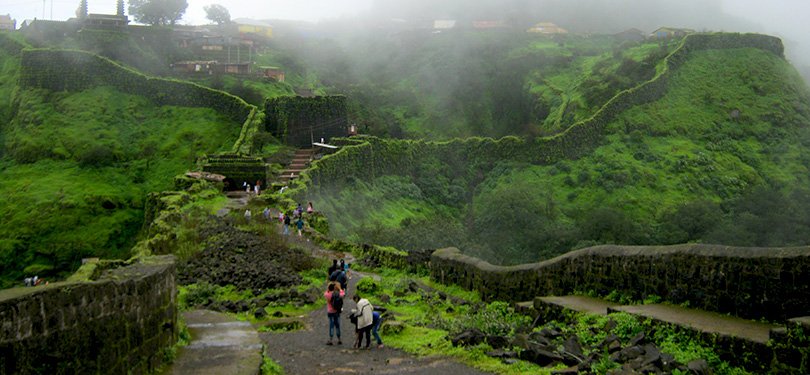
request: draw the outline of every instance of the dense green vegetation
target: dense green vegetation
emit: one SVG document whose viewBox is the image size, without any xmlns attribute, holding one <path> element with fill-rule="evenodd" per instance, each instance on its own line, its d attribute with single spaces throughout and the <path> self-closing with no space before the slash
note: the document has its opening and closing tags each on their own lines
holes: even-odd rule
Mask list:
<svg viewBox="0 0 810 375">
<path fill-rule="evenodd" d="M 25 275 L 38 274 L 42 277 L 57 276 L 74 268 L 83 256 L 127 257 L 143 221 L 144 199 L 147 193 L 171 188 L 174 176 L 191 168 L 197 157 L 205 153 L 230 149 L 239 133 L 241 126 L 210 109 L 167 106 L 156 106 L 143 97 L 122 93 L 108 87 L 100 87 L 76 93 L 41 90 L 19 90 L 13 78 L 1 86 L 3 91 L 16 93 L 7 112 L 14 115 L 2 128 L 3 149 L 0 209 L 3 215 L 0 237 L 2 286 L 7 286 Z M 16 72 L 15 59 L 5 56 L 2 63 L 6 71 Z"/>
<path fill-rule="evenodd" d="M 808 206 L 807 171 L 810 160 L 800 151 L 809 145 L 810 95 L 804 83 L 786 61 L 762 50 L 748 49 L 696 51 L 671 77 L 667 94 L 660 100 L 625 111 L 609 124 L 605 141 L 592 152 L 576 160 L 563 160 L 548 166 L 506 161 L 476 173 L 474 165 L 450 165 L 439 154 L 419 155 L 415 175 L 396 175 L 394 170 L 364 181 L 354 180 L 347 185 L 321 186 L 308 196 L 330 217 L 334 235 L 406 249 L 456 245 L 496 263 L 509 264 L 546 259 L 580 247 L 603 243 L 630 244 L 667 244 L 698 241 L 747 246 L 803 245 L 810 231 L 805 218 Z M 444 146 L 452 152 L 453 142 Z"/>
<path fill-rule="evenodd" d="M 330 90 L 346 94 L 352 101 L 352 118 L 363 132 L 382 136 L 435 139 L 458 137 L 552 134 L 591 115 L 618 91 L 632 87 L 654 75 L 658 64 L 676 44 L 628 43 L 610 36 L 538 36 L 519 31 L 482 32 L 478 31 L 454 31 L 438 34 L 415 32 L 392 35 L 350 35 L 336 41 L 297 42 L 289 49 L 308 63 Z"/>
</svg>

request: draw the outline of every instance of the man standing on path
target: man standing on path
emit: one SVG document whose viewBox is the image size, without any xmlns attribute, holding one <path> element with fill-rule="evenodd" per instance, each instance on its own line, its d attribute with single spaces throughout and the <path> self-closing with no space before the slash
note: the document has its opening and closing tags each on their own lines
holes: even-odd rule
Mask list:
<svg viewBox="0 0 810 375">
<path fill-rule="evenodd" d="M 346 291 L 347 283 L 347 278 L 345 272 L 340 268 L 339 268 L 332 272 L 332 273 L 329 278 L 329 281 L 339 283 L 342 289 Z"/>
<path fill-rule="evenodd" d="M 357 344 L 358 349 L 362 346 L 363 338 L 364 336 L 366 342 L 365 349 L 369 349 L 371 340 L 370 335 L 372 327 L 373 317 L 373 307 L 367 299 L 361 299 L 359 295 L 355 293 L 355 294 L 352 298 L 356 305 L 356 310 L 354 313 L 357 318 L 358 339 Z"/>
<path fill-rule="evenodd" d="M 332 265 L 328 268 L 327 276 L 327 280 L 329 279 L 334 271 L 338 269 L 337 259 L 333 259 L 332 261 Z"/>
<path fill-rule="evenodd" d="M 289 235 L 290 229 L 291 220 L 289 214 L 285 214 L 283 220 L 283 227 L 284 225 L 283 234 L 285 236 Z"/>
<path fill-rule="evenodd" d="M 327 316 L 329 320 L 329 340 L 326 345 L 332 345 L 332 340 L 335 333 L 337 337 L 337 344 L 342 346 L 340 326 L 340 309 L 342 309 L 342 299 L 345 295 L 345 291 L 340 287 L 339 283 L 334 282 L 330 282 L 324 295 L 327 301 Z M 336 305 L 341 303 L 341 306 L 333 306 L 333 302 Z"/>
</svg>

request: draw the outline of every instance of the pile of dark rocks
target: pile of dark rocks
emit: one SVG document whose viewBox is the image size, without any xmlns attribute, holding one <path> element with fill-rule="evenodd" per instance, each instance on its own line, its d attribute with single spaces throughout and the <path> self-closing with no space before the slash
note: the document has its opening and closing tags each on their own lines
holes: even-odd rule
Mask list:
<svg viewBox="0 0 810 375">
<path fill-rule="evenodd" d="M 270 305 L 279 305 L 292 304 L 298 307 L 317 302 L 319 298 L 323 298 L 322 293 L 323 291 L 318 288 L 313 286 L 302 292 L 300 292 L 295 288 L 266 294 L 259 297 L 238 301 L 217 301 L 211 300 L 199 307 L 222 312 L 241 313 L 253 311 L 253 315 L 259 319 L 267 317 L 266 307 Z"/>
<path fill-rule="evenodd" d="M 301 283 L 301 278 L 296 272 L 313 267 L 314 263 L 313 257 L 288 247 L 283 241 L 240 230 L 224 221 L 215 225 L 201 229 L 201 236 L 205 244 L 205 249 L 184 261 L 178 263 L 178 282 L 184 285 L 202 282 L 223 286 L 233 285 L 240 290 L 251 290 L 256 296 L 266 290 L 293 286 Z"/>
<path fill-rule="evenodd" d="M 562 364 L 569 367 L 562 370 L 553 371 L 552 374 L 592 374 L 594 365 L 603 361 L 606 355 L 611 362 L 618 364 L 619 368 L 612 369 L 608 374 L 667 374 L 677 370 L 684 373 L 699 374 L 710 374 L 711 370 L 705 360 L 698 360 L 685 364 L 677 362 L 673 356 L 662 352 L 655 344 L 650 342 L 643 332 L 623 343 L 615 334 L 610 333 L 610 329 L 616 326 L 609 324 L 605 329 L 608 334 L 602 341 L 590 347 L 584 347 L 577 336 L 573 334 L 564 334 L 562 330 L 554 327 L 547 327 L 529 334 L 517 334 L 511 337 L 487 335 L 476 329 L 469 329 L 454 335 L 450 339 L 454 346 L 470 346 L 486 343 L 494 349 L 486 354 L 492 357 L 501 358 L 504 363 L 514 363 L 519 359 L 535 363 L 544 367 L 556 367 Z"/>
</svg>

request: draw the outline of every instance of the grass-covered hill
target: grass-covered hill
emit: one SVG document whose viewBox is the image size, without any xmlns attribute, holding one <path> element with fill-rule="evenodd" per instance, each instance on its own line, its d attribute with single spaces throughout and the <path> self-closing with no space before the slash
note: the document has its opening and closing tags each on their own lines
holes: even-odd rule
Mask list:
<svg viewBox="0 0 810 375">
<path fill-rule="evenodd" d="M 549 258 L 572 249 L 600 243 L 631 244 L 668 244 L 696 241 L 734 245 L 773 246 L 806 244 L 810 235 L 808 173 L 810 162 L 805 151 L 810 144 L 810 92 L 796 72 L 780 54 L 780 48 L 754 48 L 761 37 L 720 34 L 697 36 L 656 65 L 657 74 L 650 82 L 636 81 L 639 87 L 618 94 L 590 122 L 578 123 L 556 137 L 532 140 L 515 138 L 454 140 L 442 143 L 372 139 L 368 143 L 350 146 L 318 163 L 311 175 L 313 182 L 301 198 L 313 201 L 330 219 L 332 234 L 366 242 L 390 245 L 405 249 L 456 245 L 496 263 L 511 264 Z"/>
<path fill-rule="evenodd" d="M 57 52 L 0 48 L 0 83 L 2 124 L 0 134 L 0 286 L 7 286 L 24 276 L 36 274 L 45 278 L 57 276 L 74 268 L 84 256 L 127 257 L 143 221 L 144 203 L 147 193 L 171 189 L 173 177 L 193 167 L 197 157 L 205 153 L 230 150 L 239 136 L 243 118 L 251 108 L 241 99 L 185 83 L 152 79 L 121 67 L 105 59 L 73 51 Z M 221 107 L 195 106 L 194 100 L 204 103 L 204 95 L 213 95 Z M 99 65 L 70 65 L 68 57 L 76 56 L 94 61 Z M 36 62 L 59 61 L 45 70 L 31 71 L 39 68 Z M 47 86 L 61 84 L 75 86 L 52 89 Z M 160 98 L 161 89 L 175 97 Z M 41 82 L 33 82 L 30 77 L 44 77 Z M 25 66 L 21 68 L 21 59 L 28 59 Z M 78 83 L 93 81 L 84 87 Z"/>
<path fill-rule="evenodd" d="M 297 41 L 288 47 L 290 53 L 305 60 L 326 86 L 349 97 L 353 104 L 351 116 L 363 132 L 380 136 L 435 140 L 457 137 L 554 134 L 576 122 L 589 117 L 616 93 L 653 77 L 661 60 L 678 45 L 674 42 L 627 42 L 612 36 L 543 36 L 526 33 L 521 30 L 494 31 L 456 30 L 436 34 L 421 30 L 396 33 L 337 34 L 333 41 Z"/>
</svg>

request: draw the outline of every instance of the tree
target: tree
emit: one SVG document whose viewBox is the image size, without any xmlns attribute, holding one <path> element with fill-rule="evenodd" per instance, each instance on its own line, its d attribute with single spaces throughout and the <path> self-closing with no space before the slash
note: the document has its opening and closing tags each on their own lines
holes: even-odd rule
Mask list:
<svg viewBox="0 0 810 375">
<path fill-rule="evenodd" d="M 227 24 L 231 22 L 231 17 L 228 10 L 224 6 L 217 4 L 212 4 L 204 7 L 206 14 L 206 18 L 219 25 Z"/>
<path fill-rule="evenodd" d="M 177 21 L 181 19 L 188 5 L 187 0 L 130 0 L 129 12 L 134 17 L 137 22 L 153 25 L 174 25 Z"/>
<path fill-rule="evenodd" d="M 80 5 L 76 11 L 76 14 L 77 18 L 82 19 L 86 18 L 88 13 L 88 7 L 87 0 L 81 0 Z"/>
</svg>

